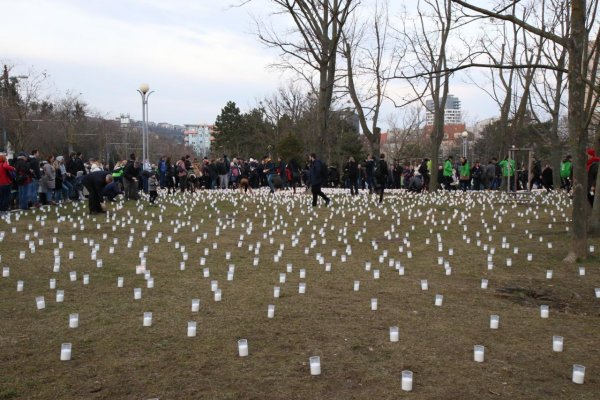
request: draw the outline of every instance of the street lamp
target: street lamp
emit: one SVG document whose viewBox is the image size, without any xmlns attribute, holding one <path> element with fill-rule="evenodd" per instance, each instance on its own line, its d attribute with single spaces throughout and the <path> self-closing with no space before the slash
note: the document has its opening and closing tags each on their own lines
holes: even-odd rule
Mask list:
<svg viewBox="0 0 600 400">
<path fill-rule="evenodd" d="M 149 159 L 149 142 L 147 122 L 148 112 L 148 99 L 150 95 L 154 92 L 150 90 L 148 83 L 142 83 L 137 91 L 140 93 L 142 100 L 142 115 L 143 119 L 142 134 L 142 162 Z"/>
<path fill-rule="evenodd" d="M 462 147 L 462 154 L 465 159 L 467 158 L 468 146 L 468 133 L 467 131 L 463 131 L 461 134 L 462 140 L 463 138 Z"/>
</svg>

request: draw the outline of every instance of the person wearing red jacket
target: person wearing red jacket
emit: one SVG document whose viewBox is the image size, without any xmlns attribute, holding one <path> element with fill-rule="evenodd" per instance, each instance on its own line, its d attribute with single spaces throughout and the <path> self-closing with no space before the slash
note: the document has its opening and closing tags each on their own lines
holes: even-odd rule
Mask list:
<svg viewBox="0 0 600 400">
<path fill-rule="evenodd" d="M 14 172 L 16 168 L 10 166 L 5 155 L 0 153 L 0 215 L 7 213 L 11 194 L 12 179 L 9 175 L 9 172 Z"/>
</svg>

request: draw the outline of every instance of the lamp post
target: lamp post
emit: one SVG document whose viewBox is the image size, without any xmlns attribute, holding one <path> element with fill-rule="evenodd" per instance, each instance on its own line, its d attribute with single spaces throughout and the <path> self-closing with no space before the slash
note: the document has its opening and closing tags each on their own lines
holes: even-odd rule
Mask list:
<svg viewBox="0 0 600 400">
<path fill-rule="evenodd" d="M 137 91 L 140 93 L 142 100 L 142 116 L 143 120 L 142 133 L 142 162 L 149 159 L 149 142 L 147 122 L 148 112 L 148 99 L 150 95 L 154 92 L 150 90 L 148 83 L 142 83 Z"/>
<path fill-rule="evenodd" d="M 462 140 L 463 138 L 462 145 L 462 155 L 465 159 L 467 158 L 468 148 L 468 133 L 467 131 L 463 131 L 461 134 Z"/>
</svg>

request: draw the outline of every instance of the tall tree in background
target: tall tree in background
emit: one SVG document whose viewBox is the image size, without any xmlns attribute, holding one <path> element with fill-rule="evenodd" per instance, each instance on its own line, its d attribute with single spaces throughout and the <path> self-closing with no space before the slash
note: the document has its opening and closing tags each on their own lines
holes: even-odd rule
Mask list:
<svg viewBox="0 0 600 400">
<path fill-rule="evenodd" d="M 215 133 L 213 147 L 216 151 L 232 154 L 239 154 L 241 140 L 243 136 L 243 131 L 242 116 L 239 109 L 234 101 L 229 101 L 221 111 L 221 112 L 217 117 L 215 123 Z"/>
<path fill-rule="evenodd" d="M 283 13 L 288 15 L 293 20 L 294 30 L 289 34 L 277 33 L 262 24 L 258 25 L 258 36 L 261 41 L 271 47 L 279 49 L 282 54 L 282 63 L 278 66 L 292 69 L 307 81 L 312 86 L 317 98 L 317 112 L 319 141 L 321 145 L 329 146 L 328 136 L 330 132 L 328 128 L 330 112 L 336 78 L 336 60 L 338 47 L 344 26 L 359 0 L 271 0 L 279 9 Z M 317 77 L 318 86 L 313 85 L 315 73 Z"/>
<path fill-rule="evenodd" d="M 588 4 L 586 0 L 571 0 L 564 3 L 570 7 L 570 30 L 565 36 L 561 36 L 547 29 L 546 25 L 535 26 L 523 20 L 513 13 L 504 8 L 499 11 L 477 6 L 468 1 L 458 0 L 450 0 L 465 9 L 488 18 L 500 19 L 519 26 L 533 34 L 553 42 L 557 45 L 567 49 L 568 61 L 568 121 L 569 139 L 574 160 L 573 215 L 571 251 L 564 260 L 568 262 L 575 262 L 578 258 L 583 259 L 587 258 L 588 219 L 587 189 L 585 186 L 587 181 L 586 172 L 586 147 L 588 143 L 588 126 L 591 121 L 591 116 L 585 114 L 594 110 L 586 110 L 586 92 L 599 90 L 595 86 L 586 86 L 590 76 L 589 51 L 590 45 L 589 36 L 592 32 L 596 35 L 595 44 L 600 40 L 596 11 L 598 7 L 598 1 L 592 1 Z"/>
<path fill-rule="evenodd" d="M 391 64 L 393 55 L 398 56 L 397 47 L 397 42 L 389 40 L 388 33 L 389 25 L 388 5 L 385 1 L 381 3 L 376 2 L 373 16 L 365 22 L 359 24 L 357 15 L 347 24 L 343 36 L 342 53 L 346 61 L 346 86 L 357 113 L 362 132 L 368 140 L 369 152 L 377 156 L 380 152 L 380 131 L 378 125 L 381 108 L 386 95 L 386 88 L 393 71 Z M 400 62 L 396 57 L 395 62 Z"/>
</svg>

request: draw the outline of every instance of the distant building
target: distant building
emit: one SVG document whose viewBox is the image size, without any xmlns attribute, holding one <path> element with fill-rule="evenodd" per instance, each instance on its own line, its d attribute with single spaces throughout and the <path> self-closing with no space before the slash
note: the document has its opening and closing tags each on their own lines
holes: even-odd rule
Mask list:
<svg viewBox="0 0 600 400">
<path fill-rule="evenodd" d="M 210 152 L 211 138 L 214 132 L 214 126 L 206 124 L 186 124 L 183 131 L 184 139 L 184 143 L 192 148 L 196 154 L 202 157 L 208 156 Z"/>
<path fill-rule="evenodd" d="M 458 124 L 462 123 L 461 103 L 459 99 L 455 95 L 448 94 L 444 108 L 445 109 L 444 124 Z M 426 116 L 426 125 L 433 125 L 434 121 L 434 101 L 430 99 L 431 100 L 427 100 L 425 105 L 426 111 L 425 118 Z"/>
<path fill-rule="evenodd" d="M 463 122 L 459 124 L 448 124 L 444 125 L 444 136 L 440 148 L 440 155 L 445 155 L 453 148 L 461 145 L 462 135 L 461 137 L 462 132 L 466 131 L 466 126 Z M 423 136 L 426 138 L 430 138 L 433 131 L 433 125 L 426 125 L 423 131 Z"/>
<path fill-rule="evenodd" d="M 156 125 L 160 128 L 167 129 L 174 129 L 174 125 L 170 123 L 165 122 L 161 122 Z"/>
</svg>

